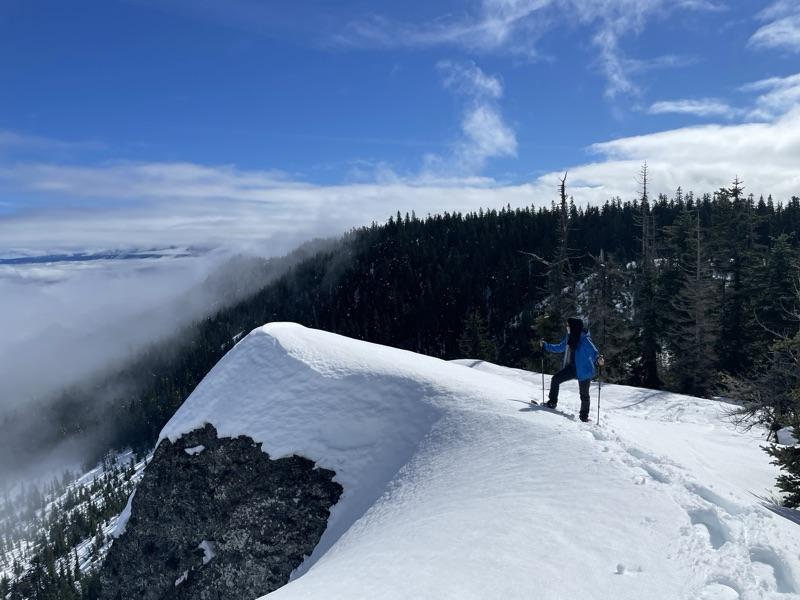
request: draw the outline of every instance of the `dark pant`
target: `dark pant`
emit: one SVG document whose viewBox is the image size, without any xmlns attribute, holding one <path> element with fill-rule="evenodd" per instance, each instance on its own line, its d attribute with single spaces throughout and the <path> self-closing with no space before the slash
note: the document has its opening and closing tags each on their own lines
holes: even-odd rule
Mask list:
<svg viewBox="0 0 800 600">
<path fill-rule="evenodd" d="M 575 365 L 570 364 L 559 371 L 552 377 L 549 395 L 549 398 L 552 403 L 557 403 L 558 399 L 559 386 L 563 383 L 577 377 Z M 591 380 L 588 379 L 583 381 L 579 381 L 579 390 L 581 402 L 580 415 L 584 417 L 588 416 L 590 405 L 590 388 Z"/>
</svg>

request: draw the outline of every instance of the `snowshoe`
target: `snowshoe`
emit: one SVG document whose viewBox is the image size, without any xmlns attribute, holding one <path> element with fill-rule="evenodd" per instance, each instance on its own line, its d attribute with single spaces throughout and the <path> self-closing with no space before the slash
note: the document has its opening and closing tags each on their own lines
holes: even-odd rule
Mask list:
<svg viewBox="0 0 800 600">
<path fill-rule="evenodd" d="M 576 416 L 573 414 L 565 412 L 557 407 L 558 406 L 549 402 L 543 403 L 539 403 L 535 401 L 531 401 L 532 406 L 536 406 L 537 408 L 546 410 L 563 416 L 571 420 L 575 420 Z"/>
</svg>

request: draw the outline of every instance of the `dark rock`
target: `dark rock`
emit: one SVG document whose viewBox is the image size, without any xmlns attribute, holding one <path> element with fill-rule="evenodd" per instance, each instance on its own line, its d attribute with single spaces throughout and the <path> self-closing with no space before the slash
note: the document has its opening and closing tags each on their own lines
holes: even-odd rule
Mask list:
<svg viewBox="0 0 800 600">
<path fill-rule="evenodd" d="M 113 543 L 101 571 L 102 600 L 161 599 L 228 600 L 257 598 L 287 583 L 291 573 L 315 547 L 326 527 L 330 509 L 338 500 L 342 492 L 341 486 L 333 481 L 334 471 L 316 468 L 310 460 L 296 456 L 272 460 L 250 437 L 218 438 L 214 427 L 208 425 L 185 435 L 174 443 L 166 439 L 160 443 L 136 491 L 125 533 Z M 203 542 L 214 551 L 213 559 L 204 561 Z M 185 451 L 203 445 L 203 451 L 191 454 Z"/>
</svg>

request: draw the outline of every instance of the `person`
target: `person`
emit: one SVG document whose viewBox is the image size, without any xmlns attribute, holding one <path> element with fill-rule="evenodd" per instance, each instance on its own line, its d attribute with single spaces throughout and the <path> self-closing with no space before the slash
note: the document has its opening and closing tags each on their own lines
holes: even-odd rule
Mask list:
<svg viewBox="0 0 800 600">
<path fill-rule="evenodd" d="M 583 320 L 573 317 L 568 319 L 566 325 L 567 333 L 564 339 L 558 344 L 550 344 L 541 339 L 541 346 L 544 351 L 555 353 L 565 352 L 562 368 L 551 379 L 549 398 L 546 406 L 552 409 L 557 408 L 559 388 L 561 384 L 572 379 L 578 379 L 581 404 L 579 416 L 581 421 L 588 421 L 590 406 L 590 384 L 595 375 L 595 364 L 602 367 L 604 363 L 604 358 L 593 344 L 589 333 L 584 331 Z"/>
</svg>

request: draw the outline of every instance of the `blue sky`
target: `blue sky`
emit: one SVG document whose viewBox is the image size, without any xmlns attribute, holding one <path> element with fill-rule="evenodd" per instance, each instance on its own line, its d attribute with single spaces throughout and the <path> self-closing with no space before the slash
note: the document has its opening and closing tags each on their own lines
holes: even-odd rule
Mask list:
<svg viewBox="0 0 800 600">
<path fill-rule="evenodd" d="M 678 185 L 704 193 L 739 175 L 755 193 L 800 194 L 800 115 L 800 9 L 793 0 L 517 0 L 435 1 L 422 3 L 216 0 L 5 1 L 0 6 L 0 240 L 4 251 L 254 240 L 263 236 L 293 241 L 386 217 L 398 209 L 421 213 L 513 204 L 550 203 L 555 173 L 570 169 L 576 202 L 594 202 L 635 195 L 636 163 L 650 161 L 656 188 L 668 194 Z"/>
</svg>

